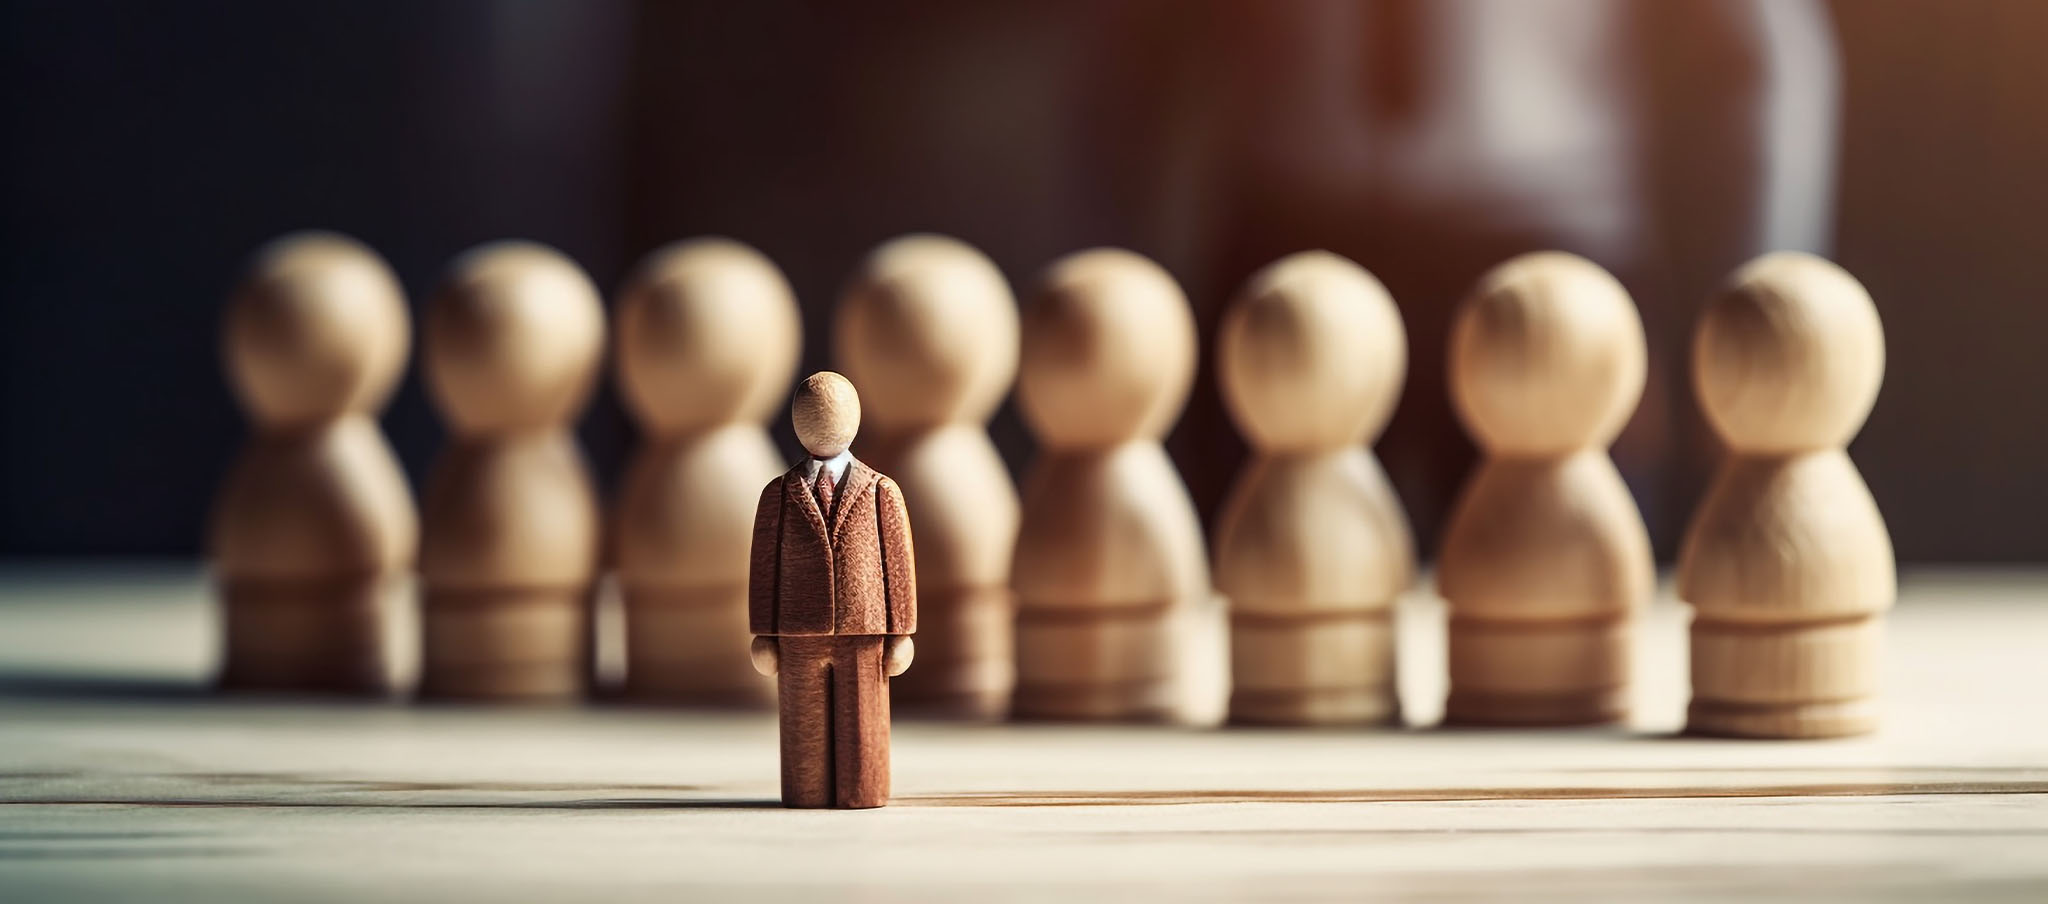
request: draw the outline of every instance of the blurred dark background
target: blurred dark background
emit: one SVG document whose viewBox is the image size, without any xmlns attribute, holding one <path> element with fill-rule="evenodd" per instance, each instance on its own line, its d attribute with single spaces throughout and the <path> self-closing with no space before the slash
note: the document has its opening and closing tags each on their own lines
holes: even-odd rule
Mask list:
<svg viewBox="0 0 2048 904">
<path fill-rule="evenodd" d="M 1358 260 L 1389 284 L 1407 321 L 1413 364 L 1406 397 L 1379 449 L 1428 549 L 1472 456 L 1443 398 L 1443 346 L 1452 305 L 1483 269 L 1521 250 L 1564 247 L 1609 266 L 1635 293 L 1651 340 L 1651 385 L 1615 452 L 1667 559 L 1715 455 L 1685 380 L 1689 325 L 1723 273 L 1760 250 L 1798 247 L 1830 254 L 1869 285 L 1887 325 L 1887 385 L 1854 451 L 1906 561 L 2048 561 L 2047 251 L 2040 213 L 2048 204 L 2048 5 L 2034 0 L 1641 0 L 1388 0 L 1384 2 L 435 2 L 9 2 L 4 4 L 4 272 L 0 272 L 0 555 L 196 554 L 216 483 L 246 431 L 219 377 L 218 310 L 253 247 L 282 231 L 319 226 L 354 234 L 389 257 L 418 306 L 451 256 L 482 240 L 522 236 L 561 247 L 609 293 L 639 254 L 678 237 L 722 233 L 759 246 L 786 270 L 806 309 L 805 369 L 829 366 L 828 316 L 844 277 L 872 245 L 908 230 L 951 233 L 988 251 L 1022 293 L 1058 254 L 1109 243 L 1153 255 L 1184 281 L 1207 338 L 1219 308 L 1247 273 L 1285 252 L 1323 246 Z M 1205 350 L 1203 375 L 1170 447 L 1208 517 L 1243 453 L 1217 401 Z M 416 481 L 443 436 L 415 371 L 386 410 L 385 426 Z M 634 438 L 607 386 L 581 426 L 600 478 L 608 482 Z M 1030 440 L 1008 407 L 991 426 L 1013 469 L 1029 463 Z"/>
</svg>

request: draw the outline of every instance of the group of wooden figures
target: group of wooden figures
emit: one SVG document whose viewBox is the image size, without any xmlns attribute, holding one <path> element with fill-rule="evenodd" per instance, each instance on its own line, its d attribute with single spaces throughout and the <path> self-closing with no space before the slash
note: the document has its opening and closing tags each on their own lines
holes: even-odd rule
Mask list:
<svg viewBox="0 0 2048 904">
<path fill-rule="evenodd" d="M 1020 310 L 1001 272 L 978 251 L 948 238 L 912 235 L 877 248 L 851 281 L 835 313 L 835 356 L 866 414 L 853 454 L 897 485 L 915 542 L 916 666 L 891 683 L 894 704 L 964 716 L 1311 725 L 1376 723 L 1395 717 L 1392 604 L 1417 574 L 1410 526 L 1369 446 L 1390 417 L 1408 368 L 1403 322 L 1386 289 L 1359 265 L 1323 251 L 1290 255 L 1253 276 L 1225 314 L 1215 346 L 1223 398 L 1254 452 L 1206 542 L 1184 485 L 1161 444 L 1191 389 L 1199 341 L 1186 297 L 1162 267 L 1125 250 L 1087 250 L 1054 262 Z M 229 307 L 224 339 L 230 381 L 256 426 L 216 509 L 211 545 L 226 618 L 224 683 L 231 687 L 382 692 L 390 679 L 385 630 L 417 573 L 422 696 L 472 700 L 576 697 L 589 685 L 593 598 L 608 571 L 624 605 L 627 691 L 635 697 L 729 704 L 767 703 L 775 692 L 750 663 L 749 564 L 762 488 L 787 470 L 765 427 L 785 406 L 800 354 L 799 307 L 772 262 L 738 242 L 703 238 L 658 249 L 635 270 L 613 303 L 615 378 L 645 437 L 606 516 L 569 427 L 591 391 L 607 341 L 604 304 L 589 278 L 563 254 L 528 242 L 489 244 L 458 257 L 425 312 L 423 369 L 451 434 L 418 511 L 374 416 L 407 363 L 411 332 L 401 286 L 375 252 L 336 234 L 298 234 L 265 247 Z M 1698 399 L 1729 451 L 1683 542 L 1677 593 L 1693 607 L 1691 729 L 1741 737 L 1824 737 L 1871 730 L 1882 617 L 1896 595 L 1893 556 L 1880 513 L 1843 448 L 1872 407 L 1884 369 L 1882 328 L 1868 294 L 1842 269 L 1811 255 L 1777 252 L 1740 268 L 1701 318 L 1692 355 Z M 1484 275 L 1461 307 L 1450 339 L 1450 387 L 1458 415 L 1485 453 L 1449 521 L 1435 577 L 1449 608 L 1450 721 L 1526 725 L 1595 723 L 1622 718 L 1633 623 L 1653 593 L 1654 564 L 1642 519 L 1605 449 L 1633 412 L 1645 382 L 1642 322 L 1621 284 L 1593 263 L 1564 253 L 1516 257 Z M 1011 387 L 1040 448 L 1019 495 L 984 426 Z"/>
</svg>

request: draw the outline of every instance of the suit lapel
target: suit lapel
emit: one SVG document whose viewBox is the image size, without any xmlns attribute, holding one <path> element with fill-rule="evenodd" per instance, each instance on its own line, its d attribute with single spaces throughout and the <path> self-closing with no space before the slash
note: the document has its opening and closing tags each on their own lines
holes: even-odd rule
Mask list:
<svg viewBox="0 0 2048 904">
<path fill-rule="evenodd" d="M 786 503 L 796 505 L 805 515 L 821 542 L 828 546 L 830 533 L 806 474 L 807 469 L 804 463 L 799 462 L 787 475 L 784 482 Z M 835 505 L 835 509 L 843 509 L 843 506 Z"/>
<path fill-rule="evenodd" d="M 835 540 L 848 510 L 853 507 L 853 501 L 860 498 L 870 490 L 879 477 L 878 473 L 857 459 L 853 459 L 849 463 L 842 486 L 835 488 L 835 499 L 830 534 Z"/>
</svg>

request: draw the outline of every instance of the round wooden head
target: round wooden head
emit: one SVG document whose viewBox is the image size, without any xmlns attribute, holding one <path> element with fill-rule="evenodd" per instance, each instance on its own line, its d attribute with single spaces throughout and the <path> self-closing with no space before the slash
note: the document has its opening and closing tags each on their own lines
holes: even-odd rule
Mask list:
<svg viewBox="0 0 2048 904">
<path fill-rule="evenodd" d="M 313 231 L 281 237 L 259 251 L 247 277 L 230 300 L 224 327 L 224 354 L 230 385 L 254 420 L 266 426 L 288 427 L 332 419 L 348 412 L 373 410 L 382 404 L 402 372 L 410 343 L 410 327 L 401 287 L 382 258 L 350 237 Z"/>
<path fill-rule="evenodd" d="M 1876 309 L 1866 289 L 1837 265 L 1808 253 L 1782 252 L 1762 256 L 1739 270 L 1701 318 L 1694 342 L 1694 380 L 1705 415 L 1734 451 L 1765 454 L 1793 452 L 1846 444 L 1864 422 L 1880 389 L 1885 361 L 1884 336 Z"/>
<path fill-rule="evenodd" d="M 1221 392 L 1236 423 L 1252 445 L 1271 454 L 1336 448 L 1369 440 L 1383 429 L 1399 396 L 1408 363 L 1404 325 L 1389 294 L 1378 280 L 1353 262 L 1329 252 L 1311 250 L 1284 258 L 1256 273 L 1223 317 L 1217 342 Z"/>
<path fill-rule="evenodd" d="M 1137 254 L 1117 249 L 1099 249 L 1075 253 L 1052 264 L 1037 295 L 1023 314 L 1018 403 L 1041 443 L 1050 447 L 1083 448 L 1108 446 L 1135 439 L 1162 437 L 1183 407 L 1193 377 L 1196 354 L 1195 328 L 1186 298 L 1170 275 L 1155 263 Z"/>
<path fill-rule="evenodd" d="M 862 415 L 861 400 L 852 383 L 838 373 L 823 370 L 807 377 L 798 386 L 792 402 L 792 422 L 799 441 L 808 453 L 817 458 L 831 458 L 847 450 L 858 433 Z"/>
<path fill-rule="evenodd" d="M 1458 414 L 1476 441 L 1496 455 L 1562 455 L 1580 448 L 1607 445 L 1626 423 L 1643 391 L 1646 375 L 1646 344 L 1641 320 L 1625 289 L 1607 272 L 1587 260 L 1559 251 L 1520 255 L 1488 272 L 1463 304 L 1452 329 L 1449 360 L 1449 385 Z"/>
<path fill-rule="evenodd" d="M 567 423 L 588 397 L 603 342 L 603 314 L 597 291 L 579 267 L 559 252 L 536 243 L 511 241 L 480 246 L 457 258 L 427 315 L 425 363 L 432 394 L 458 433 L 482 434 L 553 428 Z"/>
<path fill-rule="evenodd" d="M 1017 371 L 1019 330 L 1016 302 L 1002 274 L 985 255 L 958 240 L 932 235 L 911 235 L 891 241 L 873 252 L 850 284 L 838 308 L 835 335 L 836 356 L 850 377 L 867 390 L 869 419 L 888 430 L 927 428 L 953 422 L 985 422 L 1009 389 Z"/>
<path fill-rule="evenodd" d="M 670 435 L 705 430 L 736 422 L 764 422 L 778 406 L 795 371 L 801 346 L 800 318 L 792 290 L 777 267 L 755 249 L 731 240 L 708 238 L 675 243 L 652 252 L 634 272 L 620 296 L 616 314 L 617 378 L 628 406 L 651 434 Z"/>
</svg>

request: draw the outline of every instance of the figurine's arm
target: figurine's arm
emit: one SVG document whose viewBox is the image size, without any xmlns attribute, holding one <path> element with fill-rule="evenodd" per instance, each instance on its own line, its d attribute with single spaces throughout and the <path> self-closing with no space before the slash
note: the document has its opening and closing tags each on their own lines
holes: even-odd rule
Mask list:
<svg viewBox="0 0 2048 904">
<path fill-rule="evenodd" d="M 764 488 L 757 507 L 750 554 L 749 599 L 750 630 L 756 635 L 752 643 L 751 658 L 757 671 L 766 676 L 776 675 L 779 665 L 779 651 L 773 636 L 777 633 L 776 617 L 780 558 L 783 477 L 776 477 Z"/>
<path fill-rule="evenodd" d="M 916 598 L 914 552 L 908 515 L 899 487 L 885 476 L 877 484 L 876 506 L 884 576 L 889 636 L 885 653 L 887 673 L 893 677 L 908 669 L 914 654 L 914 644 L 910 637 L 916 630 Z"/>
</svg>

